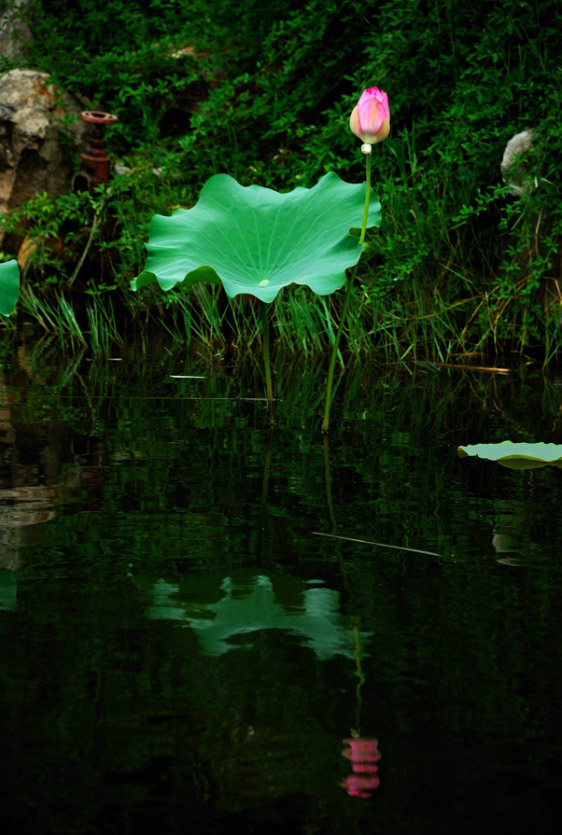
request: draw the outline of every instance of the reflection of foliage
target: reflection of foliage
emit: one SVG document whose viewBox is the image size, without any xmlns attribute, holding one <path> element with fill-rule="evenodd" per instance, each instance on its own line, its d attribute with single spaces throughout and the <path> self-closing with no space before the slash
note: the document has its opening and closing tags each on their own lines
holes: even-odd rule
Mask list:
<svg viewBox="0 0 562 835">
<path fill-rule="evenodd" d="M 52 478 L 72 468 L 81 478 L 49 524 L 28 527 L 19 542 L 18 614 L 1 614 L 0 691 L 9 722 L 1 774 L 6 792 L 19 780 L 19 828 L 41 832 L 100 831 L 99 786 L 121 831 L 132 831 L 148 805 L 166 824 L 171 807 L 193 820 L 219 787 L 225 812 L 304 793 L 323 802 L 342 775 L 339 741 L 347 732 L 356 708 L 354 662 L 337 654 L 322 662 L 292 633 L 272 628 L 253 632 L 246 651 L 202 657 L 194 629 L 181 627 L 182 620 L 148 620 L 145 611 L 160 577 L 174 593 L 168 598 L 194 618 L 193 602 L 203 599 L 215 607 L 227 596 L 213 577 L 270 576 L 277 600 L 288 613 L 296 596 L 283 593 L 282 582 L 340 591 L 338 622 L 343 631 L 358 619 L 369 636 L 369 655 L 362 660 L 362 729 L 376 729 L 393 779 L 384 782 L 388 802 L 377 808 L 381 828 L 396 831 L 396 807 L 405 821 L 433 820 L 436 803 L 477 830 L 481 812 L 474 797 L 504 798 L 519 790 L 522 753 L 533 789 L 552 786 L 560 769 L 549 730 L 556 721 L 562 664 L 558 613 L 562 610 L 557 560 L 562 544 L 557 512 L 562 492 L 557 471 L 511 472 L 472 459 L 457 461 L 456 448 L 461 441 L 512 436 L 561 442 L 558 390 L 544 383 L 538 412 L 537 380 L 454 378 L 422 373 L 412 380 L 348 372 L 340 401 L 344 420 L 329 440 L 334 512 L 347 533 L 438 550 L 445 558 L 434 560 L 349 543 L 336 550 L 331 542 L 311 537 L 313 529 L 327 529 L 322 442 L 316 427 L 317 386 L 310 369 L 278 369 L 285 377 L 287 428 L 274 433 L 267 518 L 261 516 L 260 493 L 268 436 L 262 404 L 196 399 L 254 392 L 253 368 L 242 368 L 236 380 L 218 372 L 204 380 L 173 380 L 169 373 L 198 374 L 197 362 L 102 365 L 35 362 L 28 355 L 26 367 L 6 373 L 2 407 L 10 410 L 12 454 L 28 452 L 33 429 L 39 439 L 33 448 L 41 462 L 40 433 L 58 417 L 57 459 L 50 462 Z M 492 537 L 503 501 L 525 508 L 526 533 L 534 545 L 529 571 L 498 565 Z M 24 826 L 36 809 L 52 808 L 52 796 L 63 800 L 43 827 Z M 493 768 L 498 749 L 509 754 L 509 766 Z M 338 832 L 350 832 L 338 808 Z M 248 580 L 241 603 L 256 589 Z"/>
<path fill-rule="evenodd" d="M 17 584 L 14 576 L 12 572 L 4 569 L 0 569 L 0 610 L 15 610 L 17 607 Z"/>
<path fill-rule="evenodd" d="M 239 367 L 236 375 L 207 372 L 205 379 L 172 379 L 170 373 L 201 375 L 199 364 L 171 361 L 169 367 L 113 363 L 110 374 L 98 363 L 65 364 L 59 373 L 29 362 L 28 398 L 17 388 L 12 409 L 16 423 L 49 420 L 55 409 L 73 433 L 97 438 L 100 459 L 108 463 L 96 502 L 118 507 L 122 493 L 138 497 L 130 511 L 137 517 L 135 537 L 156 557 L 159 545 L 158 526 L 170 529 L 171 552 L 181 559 L 181 540 L 192 526 L 190 557 L 212 562 L 228 537 L 236 553 L 245 553 L 255 534 L 245 524 L 259 516 L 259 493 L 268 438 L 254 426 L 266 426 L 264 404 L 237 399 L 262 390 L 251 364 Z M 481 503 L 462 494 L 450 481 L 451 466 L 471 483 L 482 472 L 476 461 L 457 462 L 454 450 L 459 442 L 484 436 L 500 438 L 506 434 L 556 441 L 562 439 L 558 421 L 557 389 L 545 385 L 541 416 L 524 420 L 519 397 L 514 397 L 510 378 L 485 382 L 459 377 L 452 397 L 447 378 L 422 374 L 410 388 L 398 376 L 386 378 L 379 384 L 364 371 L 359 375 L 351 369 L 341 399 L 345 433 L 332 443 L 330 452 L 334 508 L 339 521 L 346 520 L 346 534 L 459 555 L 469 543 L 464 531 L 455 528 L 454 515 L 438 512 L 446 496 L 446 504 L 457 501 L 469 518 L 481 519 Z M 281 431 L 274 438 L 267 527 L 270 533 L 288 531 L 295 535 L 297 552 L 305 555 L 310 530 L 318 529 L 317 496 L 325 490 L 321 446 L 315 430 L 318 401 L 318 382 L 313 371 L 279 367 L 278 375 L 283 377 L 284 400 L 280 407 L 291 434 L 290 444 Z M 512 495 L 525 488 L 520 479 L 506 484 L 498 473 L 489 473 L 495 489 Z M 240 494 L 238 486 L 242 474 L 256 490 L 251 501 Z M 489 543 L 487 526 L 480 525 L 476 536 L 485 551 Z M 459 403 L 472 402 L 472 415 L 465 411 L 459 426 Z M 426 445 L 426 437 L 437 433 L 441 446 Z M 428 511 L 420 514 L 420 493 Z M 486 409 L 476 411 L 479 396 Z M 90 468 L 92 459 L 83 458 L 83 466 Z M 539 526 L 540 513 L 531 524 Z M 327 554 L 332 545 L 322 543 Z"/>
</svg>

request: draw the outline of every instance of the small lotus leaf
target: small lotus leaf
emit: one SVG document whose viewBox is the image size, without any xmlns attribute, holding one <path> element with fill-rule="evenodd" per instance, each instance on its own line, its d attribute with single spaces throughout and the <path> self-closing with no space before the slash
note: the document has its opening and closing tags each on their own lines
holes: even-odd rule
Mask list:
<svg viewBox="0 0 562 835">
<path fill-rule="evenodd" d="M 16 304 L 19 293 L 19 268 L 16 260 L 11 260 L 0 264 L 0 313 L 6 316 L 9 316 Z"/>
<path fill-rule="evenodd" d="M 345 270 L 358 262 L 362 251 L 357 236 L 349 232 L 361 226 L 366 185 L 345 183 L 332 171 L 322 177 L 313 188 L 298 187 L 286 194 L 256 185 L 242 186 L 230 176 L 223 174 L 214 175 L 204 185 L 197 203 L 193 208 L 177 210 L 171 217 L 158 215 L 152 219 L 147 249 L 149 254 L 144 272 L 131 284 L 134 290 L 151 283 L 158 283 L 165 292 L 180 282 L 221 281 L 230 298 L 240 294 L 251 294 L 265 302 L 273 301 L 280 289 L 293 283 L 307 285 L 318 295 L 327 295 L 341 288 L 345 282 Z M 380 203 L 372 196 L 368 217 L 368 226 L 380 226 Z"/>
<path fill-rule="evenodd" d="M 459 457 L 473 456 L 498 462 L 503 465 L 515 469 L 526 469 L 544 466 L 548 464 L 562 468 L 562 445 L 551 443 L 516 443 L 509 441 L 504 442 L 461 446 L 458 450 Z"/>
</svg>

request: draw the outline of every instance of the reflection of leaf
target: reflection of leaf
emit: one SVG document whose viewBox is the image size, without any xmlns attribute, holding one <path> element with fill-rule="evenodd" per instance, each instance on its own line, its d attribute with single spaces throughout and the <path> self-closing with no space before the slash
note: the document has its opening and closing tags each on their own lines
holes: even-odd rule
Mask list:
<svg viewBox="0 0 562 835">
<path fill-rule="evenodd" d="M 179 586 L 160 580 L 154 584 L 152 594 L 153 604 L 146 611 L 150 619 L 180 621 L 198 633 L 203 654 L 218 656 L 240 646 L 229 639 L 242 635 L 268 629 L 280 629 L 297 635 L 322 661 L 338 654 L 353 658 L 355 650 L 355 636 L 352 630 L 344 626 L 339 611 L 339 592 L 323 587 L 307 587 L 300 580 L 284 578 L 279 581 L 283 605 L 276 597 L 271 579 L 264 575 L 252 576 L 237 582 L 228 576 L 219 585 L 194 598 L 193 590 L 183 600 Z M 223 595 L 217 600 L 217 593 Z"/>
<path fill-rule="evenodd" d="M 16 304 L 19 292 L 19 269 L 16 260 L 11 260 L 0 264 L 0 313 L 9 316 Z"/>
<path fill-rule="evenodd" d="M 11 610 L 17 610 L 17 582 L 12 572 L 5 569 L 0 571 L 0 609 Z"/>
<path fill-rule="evenodd" d="M 266 302 L 273 301 L 280 289 L 292 283 L 308 285 L 316 294 L 327 295 L 341 288 L 345 281 L 345 270 L 358 262 L 362 251 L 357 238 L 350 233 L 351 227 L 360 227 L 365 195 L 365 184 L 348 184 L 332 172 L 327 174 L 312 188 L 298 187 L 286 194 L 256 185 L 244 187 L 228 175 L 220 174 L 211 177 L 203 187 L 197 204 L 189 210 L 180 209 L 170 217 L 156 215 L 151 222 L 146 269 L 132 284 L 134 290 L 151 283 L 158 283 L 163 290 L 170 290 L 177 282 L 221 281 L 228 295 L 251 294 Z M 380 204 L 373 198 L 369 207 L 368 226 L 380 226 Z"/>
<path fill-rule="evenodd" d="M 549 464 L 562 468 L 562 445 L 550 443 L 516 443 L 508 441 L 497 443 L 469 445 L 458 447 L 459 457 L 474 456 L 494 461 L 513 469 L 526 469 L 540 467 Z"/>
</svg>

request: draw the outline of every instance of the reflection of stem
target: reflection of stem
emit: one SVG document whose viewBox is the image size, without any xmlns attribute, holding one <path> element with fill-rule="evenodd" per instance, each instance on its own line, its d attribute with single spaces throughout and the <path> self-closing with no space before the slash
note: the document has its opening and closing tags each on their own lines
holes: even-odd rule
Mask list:
<svg viewBox="0 0 562 835">
<path fill-rule="evenodd" d="M 338 541 L 335 548 L 342 576 L 344 586 L 351 600 L 353 595 L 348 586 L 345 564 L 342 555 L 343 538 L 337 537 L 336 534 L 338 527 L 333 505 L 331 486 L 330 464 L 329 457 L 329 439 L 326 433 L 323 438 L 326 497 L 329 515 L 332 526 L 332 532 L 327 536 L 334 536 Z M 352 736 L 360 737 L 360 717 L 362 704 L 361 689 L 365 681 L 361 665 L 361 646 L 359 624 L 359 618 L 354 618 L 353 632 L 355 645 L 353 654 L 356 662 L 356 668 L 354 674 L 358 680 L 355 692 L 356 696 L 356 705 L 355 728 L 352 732 Z M 352 600 L 351 601 L 352 608 L 354 608 Z"/>
<path fill-rule="evenodd" d="M 345 564 L 341 554 L 344 538 L 336 536 L 337 522 L 333 506 L 329 456 L 329 436 L 325 434 L 323 440 L 326 495 L 329 515 L 332 525 L 332 533 L 326 536 L 334 536 L 337 541 L 336 551 L 345 589 L 349 595 L 352 608 L 354 608 L 352 599 L 353 595 L 349 588 L 346 575 Z M 355 644 L 353 653 L 356 665 L 354 674 L 358 680 L 355 691 L 356 699 L 355 727 L 352 731 L 352 736 L 360 737 L 360 719 L 362 704 L 361 688 L 365 682 L 361 664 L 361 643 L 359 623 L 359 618 L 355 616 L 353 626 L 354 644 Z"/>
<path fill-rule="evenodd" d="M 262 325 L 264 363 L 267 395 L 269 408 L 270 426 L 273 426 L 275 422 L 273 399 L 273 393 L 270 360 L 269 343 L 269 325 L 267 313 L 268 306 L 265 302 L 260 301 Z"/>
<path fill-rule="evenodd" d="M 359 263 L 358 261 L 348 279 L 347 288 L 339 324 L 332 350 L 329 366 L 326 393 L 326 399 L 322 431 L 326 433 L 329 429 L 329 421 L 332 395 L 333 379 L 339 346 L 344 327 L 350 300 L 352 288 Z M 366 190 L 363 217 L 361 231 L 359 241 L 359 245 L 362 247 L 364 243 L 367 225 L 371 186 L 371 154 L 366 154 Z"/>
<path fill-rule="evenodd" d="M 329 443 L 328 436 L 324 435 L 323 441 L 324 451 L 324 464 L 325 474 L 326 496 L 330 520 L 332 524 L 332 534 L 336 534 L 337 530 L 337 523 L 334 511 L 332 498 L 329 453 Z"/>
<path fill-rule="evenodd" d="M 361 648 L 359 628 L 357 621 L 353 628 L 355 640 L 355 646 L 354 655 L 356 663 L 356 669 L 354 674 L 359 679 L 355 690 L 356 696 L 356 708 L 355 729 L 359 737 L 360 735 L 360 718 L 362 703 L 361 688 L 365 682 L 365 678 L 362 671 L 361 662 Z"/>
<path fill-rule="evenodd" d="M 268 440 L 268 445 L 265 458 L 262 482 L 262 488 L 260 504 L 260 522 L 258 538 L 258 552 L 261 558 L 262 554 L 263 538 L 265 529 L 267 516 L 267 509 L 268 489 L 272 456 L 274 428 L 270 428 Z"/>
</svg>

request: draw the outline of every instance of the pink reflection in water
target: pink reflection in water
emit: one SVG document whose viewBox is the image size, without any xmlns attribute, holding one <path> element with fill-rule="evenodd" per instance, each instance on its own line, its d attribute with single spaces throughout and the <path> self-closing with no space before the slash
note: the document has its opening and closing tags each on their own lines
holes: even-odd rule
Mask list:
<svg viewBox="0 0 562 835">
<path fill-rule="evenodd" d="M 378 748 L 378 741 L 374 739 L 361 738 L 343 739 L 345 747 L 341 754 L 351 761 L 353 773 L 348 775 L 340 784 L 347 792 L 349 796 L 364 798 L 369 798 L 380 783 L 377 762 L 382 758 Z"/>
</svg>

